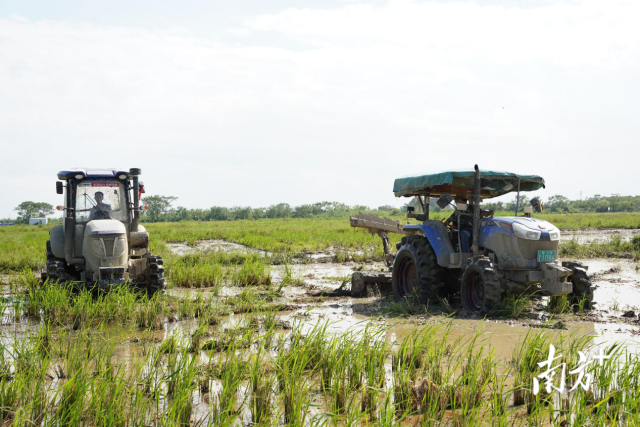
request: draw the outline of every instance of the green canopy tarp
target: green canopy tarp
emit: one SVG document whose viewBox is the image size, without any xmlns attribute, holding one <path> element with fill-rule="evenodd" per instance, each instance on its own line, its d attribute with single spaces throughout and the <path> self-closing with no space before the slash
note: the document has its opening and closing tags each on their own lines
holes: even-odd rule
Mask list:
<svg viewBox="0 0 640 427">
<path fill-rule="evenodd" d="M 447 171 L 395 179 L 393 191 L 396 197 L 421 195 L 430 194 L 433 198 L 449 192 L 452 196 L 470 198 L 473 194 L 475 172 L 472 168 L 468 170 Z M 487 198 L 496 197 L 511 192 L 518 191 L 518 182 L 521 191 L 534 191 L 545 187 L 544 179 L 536 175 L 519 175 L 514 173 L 498 171 L 481 170 L 481 198 Z"/>
</svg>

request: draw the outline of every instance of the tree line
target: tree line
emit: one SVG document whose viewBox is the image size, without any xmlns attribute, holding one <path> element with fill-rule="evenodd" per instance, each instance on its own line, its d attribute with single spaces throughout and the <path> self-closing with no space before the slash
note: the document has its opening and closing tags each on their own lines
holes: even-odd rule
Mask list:
<svg viewBox="0 0 640 427">
<path fill-rule="evenodd" d="M 190 220 L 200 221 L 231 220 L 243 220 L 269 218 L 307 218 L 330 217 L 345 217 L 358 212 L 381 213 L 388 216 L 399 215 L 406 211 L 407 206 L 419 206 L 415 198 L 400 208 L 387 205 L 374 208 L 361 205 L 349 205 L 338 202 L 321 202 L 296 206 L 285 203 L 281 203 L 265 207 L 254 208 L 247 206 L 224 207 L 216 206 L 206 209 L 190 209 L 181 206 L 173 207 L 178 198 L 173 196 L 154 195 L 143 197 L 142 204 L 148 206 L 142 217 L 143 221 L 152 222 L 168 221 L 172 222 Z M 544 212 L 557 213 L 577 213 L 640 212 L 640 196 L 624 196 L 614 194 L 610 196 L 597 195 L 581 200 L 571 200 L 561 195 L 555 195 L 543 202 Z M 51 216 L 55 211 L 49 203 L 26 201 L 14 208 L 18 215 L 17 223 L 28 223 L 30 218 Z M 515 212 L 516 197 L 508 202 L 495 202 L 487 201 L 482 204 L 482 208 L 505 212 Z M 530 198 L 526 195 L 521 195 L 518 205 L 520 214 L 523 206 L 529 204 Z M 440 210 L 433 198 L 429 208 L 436 212 Z"/>
<path fill-rule="evenodd" d="M 177 198 L 172 196 L 165 196 L 155 195 L 142 198 L 142 203 L 148 207 L 142 219 L 148 222 L 158 222 L 163 221 L 172 222 L 189 220 L 202 221 L 229 220 L 245 220 L 269 218 L 306 218 L 329 217 L 344 217 L 359 212 L 382 211 L 389 215 L 396 215 L 401 214 L 402 210 L 391 206 L 382 206 L 377 209 L 359 205 L 352 206 L 337 202 L 321 202 L 296 206 L 285 203 L 281 203 L 265 207 L 254 208 L 247 206 L 224 207 L 216 206 L 206 209 L 190 209 L 180 206 L 175 207 L 171 206 Z"/>
<path fill-rule="evenodd" d="M 328 217 L 345 217 L 359 212 L 378 213 L 391 216 L 404 214 L 407 206 L 417 207 L 418 203 L 414 198 L 400 208 L 387 205 L 376 208 L 359 205 L 349 205 L 337 202 L 322 202 L 297 206 L 292 206 L 286 203 L 275 204 L 268 207 L 254 208 L 246 206 L 226 207 L 215 206 L 208 209 L 188 209 L 184 207 L 171 207 L 177 198 L 165 196 L 148 196 L 142 200 L 149 208 L 143 219 L 149 222 L 194 220 L 198 221 L 255 219 L 270 218 L 305 218 Z M 571 200 L 561 195 L 556 195 L 543 202 L 544 212 L 557 213 L 571 213 L 640 212 L 640 196 L 622 196 L 615 194 L 607 197 L 598 195 L 582 200 Z M 497 211 L 516 211 L 516 196 L 510 202 L 484 202 L 481 207 Z M 518 213 L 522 213 L 522 208 L 530 203 L 530 197 L 520 194 Z M 431 210 L 436 212 L 441 211 L 434 198 L 429 206 Z"/>
<path fill-rule="evenodd" d="M 610 196 L 595 195 L 581 200 L 572 200 L 562 195 L 555 195 L 543 202 L 543 211 L 551 213 L 594 213 L 617 212 L 640 212 L 640 196 L 622 196 L 618 194 L 614 194 Z M 483 203 L 484 209 L 491 209 L 495 211 L 515 211 L 516 205 L 516 197 L 512 201 L 505 203 L 503 202 Z M 521 194 L 519 206 L 522 212 L 522 207 L 530 203 L 529 197 Z"/>
</svg>

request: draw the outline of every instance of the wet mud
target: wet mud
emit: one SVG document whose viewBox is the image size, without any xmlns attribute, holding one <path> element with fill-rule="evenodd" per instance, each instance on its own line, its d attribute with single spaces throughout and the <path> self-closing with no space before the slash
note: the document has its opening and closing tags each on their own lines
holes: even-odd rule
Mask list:
<svg viewBox="0 0 640 427">
<path fill-rule="evenodd" d="M 561 230 L 561 242 L 569 241 L 573 240 L 580 244 L 598 243 L 602 243 L 610 240 L 619 238 L 622 241 L 630 241 L 635 236 L 640 235 L 640 229 L 588 229 L 586 230 Z"/>
<path fill-rule="evenodd" d="M 271 255 L 266 251 L 252 248 L 236 243 L 223 240 L 200 240 L 193 245 L 189 245 L 185 243 L 177 243 L 179 242 L 167 243 L 166 245 L 175 255 L 183 255 L 201 252 L 227 252 L 254 253 L 263 256 Z"/>
<path fill-rule="evenodd" d="M 442 313 L 409 316 L 405 318 L 390 314 L 388 297 L 353 298 L 345 296 L 332 296 L 331 291 L 338 289 L 349 290 L 351 273 L 358 271 L 369 273 L 389 271 L 382 262 L 356 263 L 352 262 L 336 263 L 333 249 L 324 252 L 303 254 L 305 262 L 271 266 L 272 282 L 276 284 L 284 283 L 280 288 L 280 301 L 285 305 L 301 307 L 296 311 L 283 315 L 285 321 L 291 322 L 295 321 L 313 323 L 321 320 L 336 323 L 331 327 L 341 331 L 368 321 L 381 321 L 391 327 L 390 331 L 401 337 L 401 330 L 412 330 L 427 322 L 450 322 L 452 317 Z M 456 329 L 474 331 L 480 326 L 491 331 L 490 335 L 516 337 L 522 336 L 531 327 L 540 327 L 568 331 L 576 331 L 603 336 L 630 339 L 640 334 L 640 268 L 638 262 L 622 259 L 588 259 L 579 261 L 586 265 L 593 282 L 597 287 L 594 293 L 595 309 L 585 314 L 551 315 L 546 311 L 546 298 L 539 301 L 519 319 L 490 319 L 486 320 L 467 318 L 464 313 L 452 314 Z M 177 243 L 167 245 L 177 254 L 215 250 L 228 252 L 257 253 L 267 257 L 267 252 L 220 240 L 199 241 L 195 246 Z M 640 230 L 563 230 L 562 240 L 576 240 L 581 243 L 609 240 L 613 238 L 628 240 L 639 234 Z M 177 296 L 191 296 L 198 293 L 209 297 L 214 293 L 206 289 L 197 290 L 173 288 L 168 293 Z M 214 292 L 216 296 L 225 297 L 238 295 L 244 288 L 224 286 Z M 498 339 L 503 346 L 516 339 Z"/>
</svg>

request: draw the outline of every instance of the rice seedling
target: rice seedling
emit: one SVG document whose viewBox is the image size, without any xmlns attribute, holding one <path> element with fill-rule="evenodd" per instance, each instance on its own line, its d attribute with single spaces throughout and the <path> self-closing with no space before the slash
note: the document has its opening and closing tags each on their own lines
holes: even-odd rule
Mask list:
<svg viewBox="0 0 640 427">
<path fill-rule="evenodd" d="M 190 425 L 193 409 L 193 393 L 197 387 L 196 380 L 197 371 L 196 358 L 189 354 L 189 348 L 181 345 L 179 351 L 171 352 L 168 357 L 165 380 L 166 386 L 166 393 L 169 400 L 165 421 L 170 425 L 185 426 Z"/>
<path fill-rule="evenodd" d="M 280 346 L 276 355 L 275 366 L 277 383 L 284 410 L 284 417 L 285 423 L 293 425 L 304 425 L 307 419 L 310 402 L 309 395 L 312 385 L 309 376 L 304 374 L 309 369 L 314 372 L 317 367 L 320 356 L 319 351 L 322 347 L 326 330 L 326 325 L 321 326 L 317 324 L 305 338 L 298 325 L 295 325 L 288 339 L 288 346 Z"/>
<path fill-rule="evenodd" d="M 282 277 L 281 282 L 277 290 L 279 293 L 283 286 L 301 286 L 305 284 L 305 283 L 301 276 L 295 273 L 293 269 L 288 256 L 284 258 L 283 267 Z"/>
<path fill-rule="evenodd" d="M 535 400 L 532 390 L 533 378 L 538 369 L 538 364 L 542 361 L 545 356 L 543 352 L 549 348 L 550 338 L 544 330 L 536 332 L 529 330 L 523 339 L 522 343 L 514 349 L 512 361 L 512 365 L 515 372 L 513 402 L 516 407 Z"/>
<path fill-rule="evenodd" d="M 159 329 L 162 325 L 163 305 L 161 296 L 157 295 L 151 298 L 144 298 L 135 313 L 135 320 L 137 325 L 142 328 L 151 329 Z"/>
<path fill-rule="evenodd" d="M 274 374 L 267 369 L 268 363 L 265 363 L 262 352 L 264 347 L 260 345 L 251 365 L 251 369 L 249 373 L 250 390 L 251 394 L 250 401 L 251 419 L 254 424 L 267 424 L 270 422 L 274 412 L 273 407 L 275 380 Z"/>
<path fill-rule="evenodd" d="M 500 302 L 499 306 L 490 313 L 494 315 L 518 319 L 522 316 L 532 304 L 532 298 L 535 294 L 529 293 L 518 294 L 514 293 L 507 293 L 503 299 Z"/>
<path fill-rule="evenodd" d="M 429 315 L 428 304 L 423 304 L 417 301 L 412 298 L 408 298 L 401 301 L 389 301 L 387 307 L 387 315 L 392 316 L 403 317 L 407 317 L 419 315 Z"/>
<path fill-rule="evenodd" d="M 555 296 L 549 297 L 547 305 L 547 311 L 554 314 L 561 314 L 570 313 L 572 310 L 572 306 L 571 302 L 567 296 L 568 295 L 562 295 L 560 296 Z"/>
<path fill-rule="evenodd" d="M 240 386 L 245 379 L 250 365 L 244 361 L 242 357 L 238 357 L 237 348 L 233 343 L 224 354 L 219 366 L 218 376 L 220 380 L 220 391 L 217 392 L 211 402 L 211 420 L 216 425 L 231 425 L 238 417 L 246 400 L 238 401 L 238 391 Z"/>
<path fill-rule="evenodd" d="M 209 326 L 207 322 L 200 322 L 197 328 L 193 332 L 190 337 L 189 352 L 193 353 L 199 351 L 201 347 L 201 343 L 202 339 L 208 335 L 208 326 Z"/>
<path fill-rule="evenodd" d="M 236 267 L 233 271 L 231 277 L 231 284 L 238 286 L 267 286 L 271 284 L 271 276 L 268 268 L 262 259 L 256 256 L 253 256 L 246 259 L 244 263 L 240 267 Z"/>
</svg>

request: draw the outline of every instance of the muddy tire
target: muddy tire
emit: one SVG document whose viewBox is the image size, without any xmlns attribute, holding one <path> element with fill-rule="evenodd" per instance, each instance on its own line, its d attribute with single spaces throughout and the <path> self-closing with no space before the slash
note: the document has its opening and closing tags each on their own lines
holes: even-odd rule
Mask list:
<svg viewBox="0 0 640 427">
<path fill-rule="evenodd" d="M 157 292 L 163 292 L 165 288 L 165 283 L 163 261 L 160 256 L 156 256 L 150 255 L 147 262 L 146 281 L 146 286 L 148 294 L 151 295 L 155 294 Z"/>
<path fill-rule="evenodd" d="M 65 260 L 56 258 L 52 251 L 50 241 L 46 241 L 46 270 L 42 277 L 43 282 L 48 279 L 51 282 L 63 282 L 76 280 L 73 274 L 71 274 Z"/>
<path fill-rule="evenodd" d="M 480 315 L 488 313 L 499 305 L 501 300 L 502 289 L 494 267 L 489 258 L 485 257 L 481 257 L 466 268 L 462 276 L 461 283 L 461 298 L 463 309 L 471 313 Z"/>
<path fill-rule="evenodd" d="M 406 236 L 398 245 L 399 249 L 395 256 L 392 277 L 392 286 L 394 298 L 398 300 L 411 298 L 425 304 L 429 299 L 436 300 L 443 285 L 442 278 L 442 268 L 438 265 L 435 253 L 426 238 L 421 236 Z"/>
<path fill-rule="evenodd" d="M 587 274 L 587 270 L 583 264 L 576 262 L 563 262 L 562 267 L 570 268 L 572 272 L 569 278 L 573 285 L 573 292 L 568 295 L 568 299 L 573 306 L 579 306 L 584 299 L 584 309 L 591 310 L 594 304 L 593 299 L 593 293 L 594 287 Z"/>
</svg>

